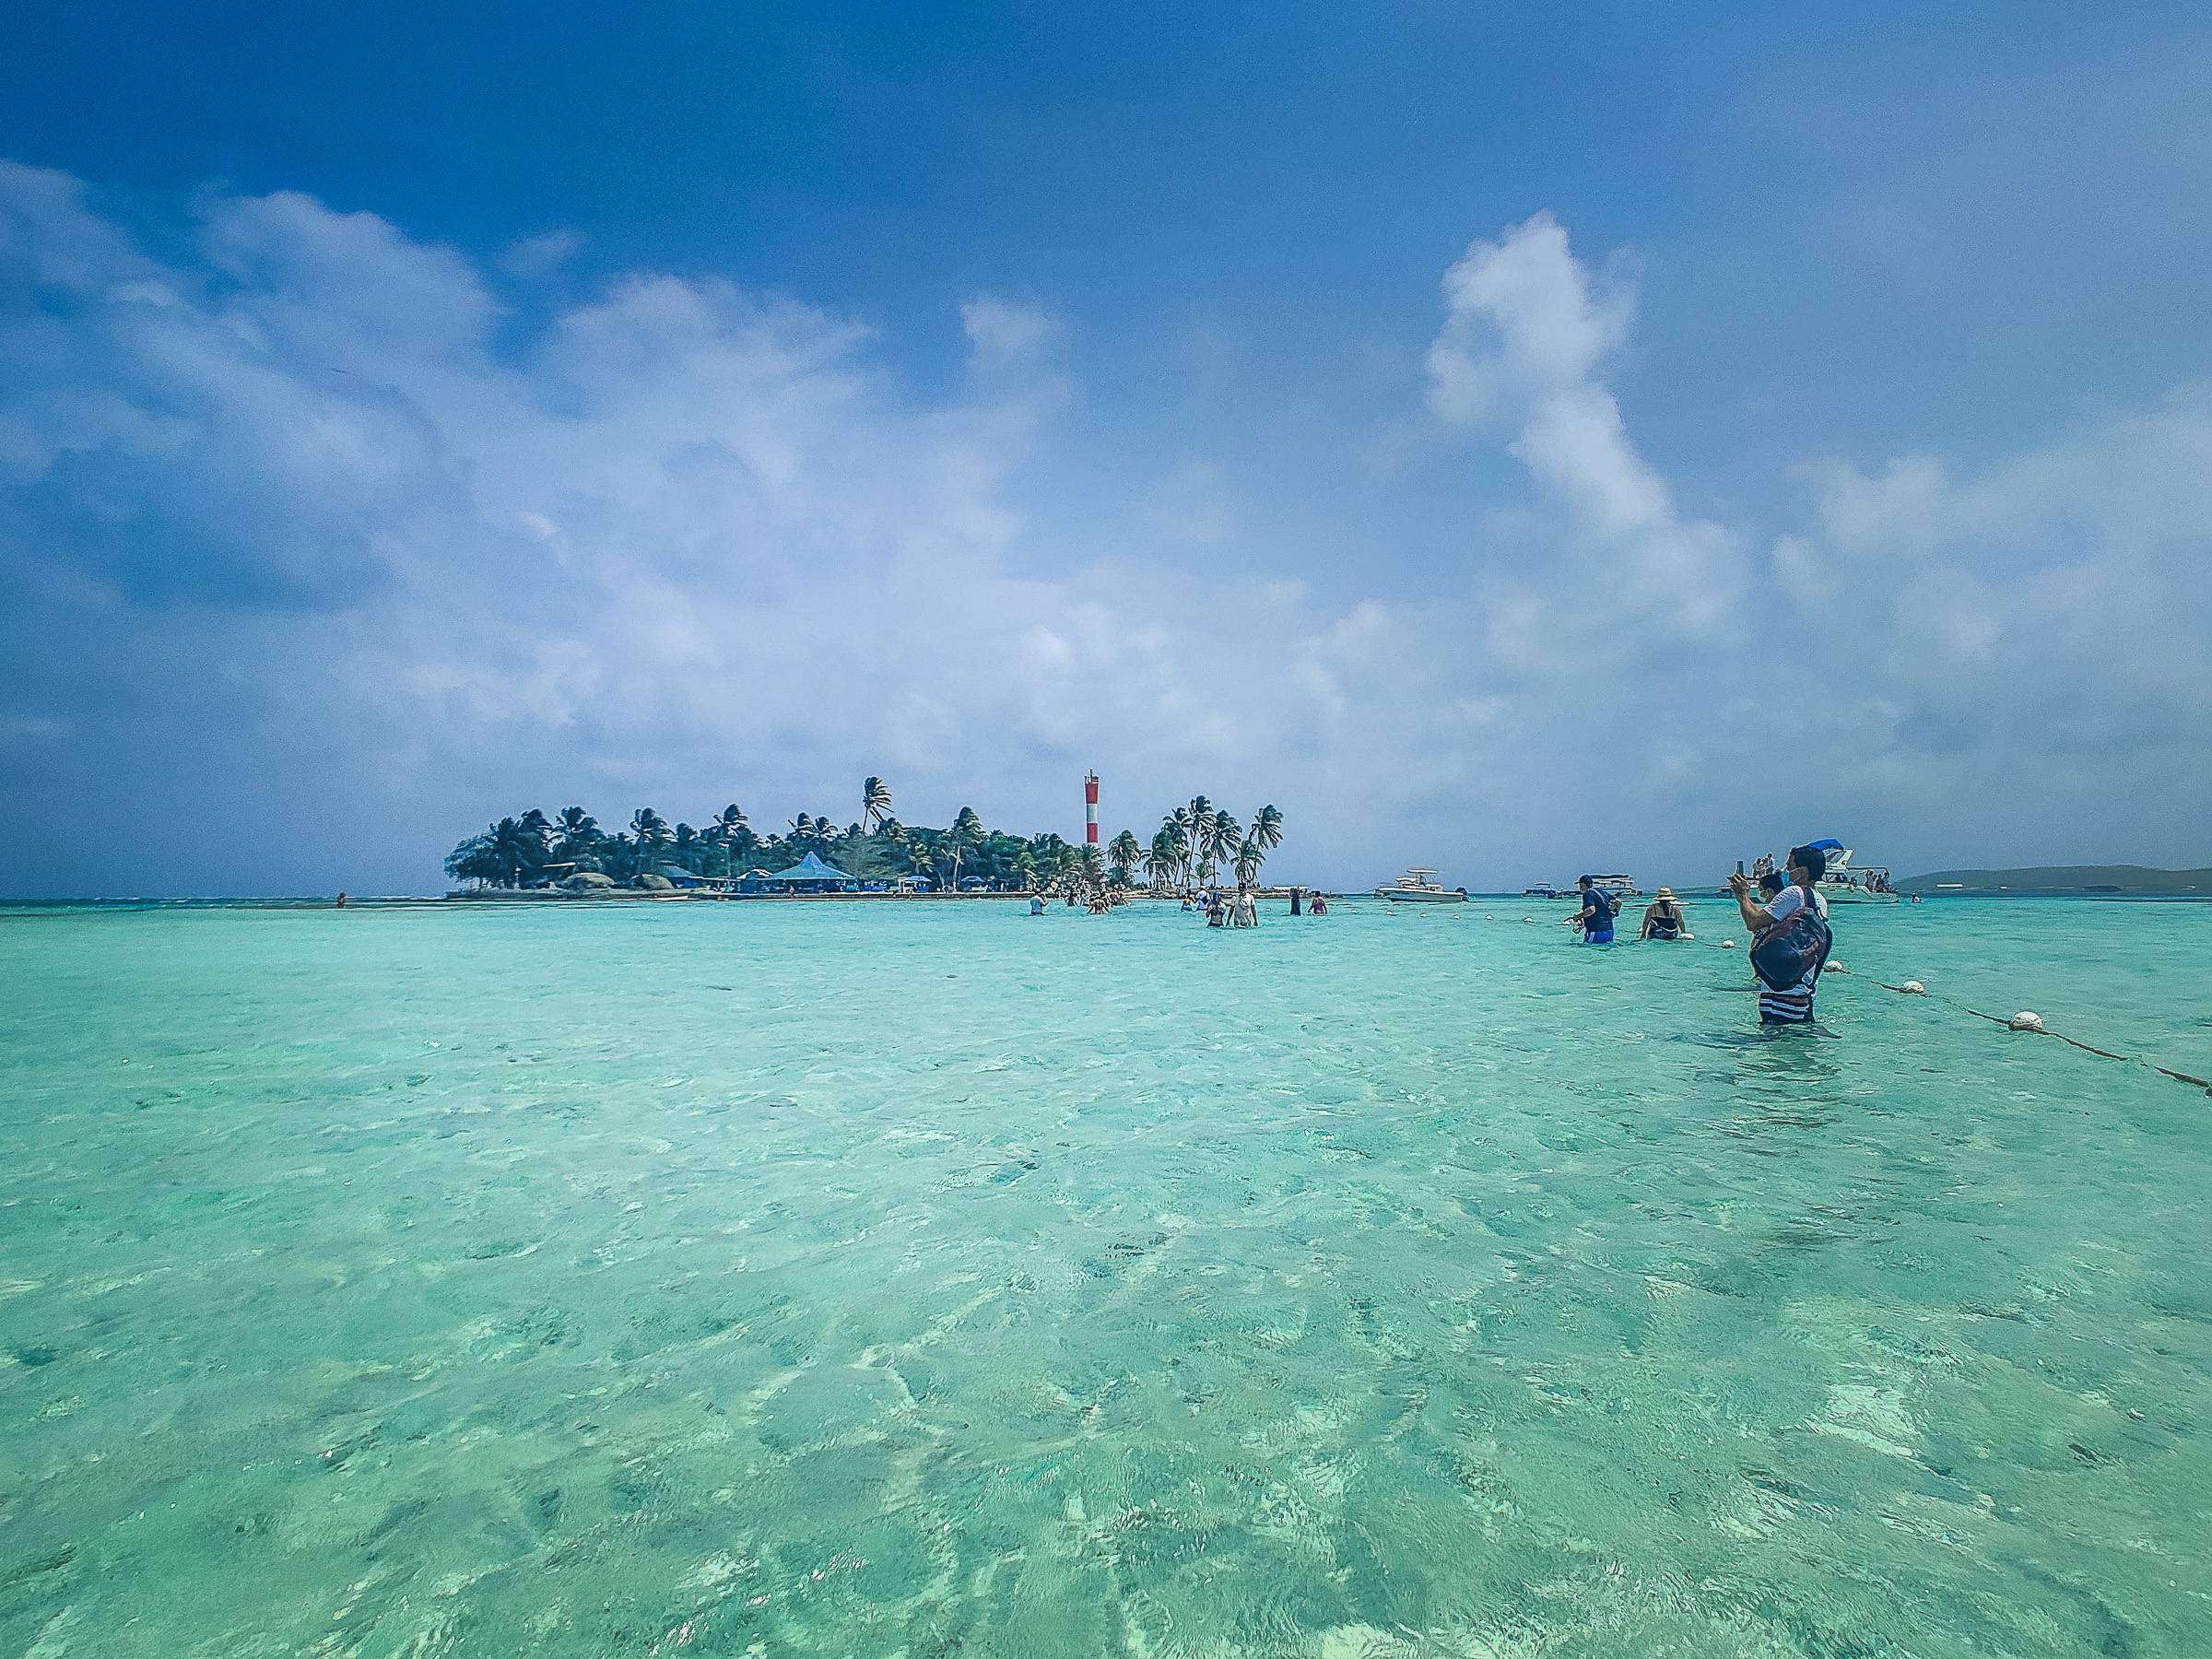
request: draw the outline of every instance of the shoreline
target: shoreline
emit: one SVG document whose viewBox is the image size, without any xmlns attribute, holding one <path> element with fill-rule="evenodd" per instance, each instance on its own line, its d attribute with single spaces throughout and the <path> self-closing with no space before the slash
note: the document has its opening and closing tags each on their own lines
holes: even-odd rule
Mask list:
<svg viewBox="0 0 2212 1659">
<path fill-rule="evenodd" d="M 692 891 L 658 892 L 622 888 L 574 892 L 504 889 L 478 893 L 451 892 L 439 898 L 386 900 L 359 899 L 348 900 L 352 904 L 432 903 L 443 904 L 595 903 L 611 901 L 829 903 L 849 901 L 886 901 L 924 903 L 983 901 L 1019 902 L 1043 897 L 1050 905 L 1061 906 L 1062 895 L 1033 890 L 924 893 L 900 892 L 754 893 Z M 1181 896 L 1133 891 L 1129 902 L 1180 903 Z M 1258 888 L 1259 898 L 1288 900 L 1290 888 Z M 1339 892 L 1300 887 L 1301 897 L 1320 893 L 1333 903 L 1347 896 Z"/>
</svg>

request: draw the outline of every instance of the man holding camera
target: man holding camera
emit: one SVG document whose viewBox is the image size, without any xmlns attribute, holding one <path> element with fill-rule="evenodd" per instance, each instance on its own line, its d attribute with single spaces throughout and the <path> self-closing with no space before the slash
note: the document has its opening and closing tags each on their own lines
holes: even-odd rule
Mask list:
<svg viewBox="0 0 2212 1659">
<path fill-rule="evenodd" d="M 1739 870 L 1728 878 L 1743 920 L 1754 938 L 1753 965 L 1760 972 L 1759 1012 L 1761 1025 L 1784 1026 L 1810 1023 L 1818 976 L 1825 964 L 1827 902 L 1816 888 L 1826 871 L 1826 853 L 1817 847 L 1793 847 L 1787 856 L 1786 873 L 1789 884 L 1765 904 L 1755 895 L 1751 880 Z M 1798 953 L 1798 973 L 1779 985 L 1760 965 L 1761 941 L 1807 906 L 1821 922 L 1819 948 Z"/>
</svg>

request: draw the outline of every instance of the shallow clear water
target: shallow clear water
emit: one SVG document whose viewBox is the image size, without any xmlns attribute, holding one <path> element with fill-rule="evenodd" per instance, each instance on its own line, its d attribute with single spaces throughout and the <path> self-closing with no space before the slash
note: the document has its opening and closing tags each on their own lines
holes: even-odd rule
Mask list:
<svg viewBox="0 0 2212 1659">
<path fill-rule="evenodd" d="M 2212 1076 L 2212 906 L 2014 901 L 1843 912 L 1821 1038 L 1758 1036 L 1733 924 L 1700 907 L 1698 945 L 1571 948 L 1548 909 L 1509 900 L 1211 932 L 1165 906 L 1031 921 L 1018 906 L 687 906 L 0 912 L 0 1651 L 92 1654 L 463 1653 L 2200 1654 L 2211 1650 L 2212 1100 L 2186 1085 L 1876 988 L 1911 974 L 1987 1012 L 2034 1006 L 2060 1031 Z"/>
</svg>

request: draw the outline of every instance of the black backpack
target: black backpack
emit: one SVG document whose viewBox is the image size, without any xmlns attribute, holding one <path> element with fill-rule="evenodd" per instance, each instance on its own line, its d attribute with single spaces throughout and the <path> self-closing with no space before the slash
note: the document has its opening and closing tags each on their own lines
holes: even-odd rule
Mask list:
<svg viewBox="0 0 2212 1659">
<path fill-rule="evenodd" d="M 1799 909 L 1756 941 L 1749 954 L 1750 962 L 1762 983 L 1771 991 L 1795 991 L 1807 977 L 1817 977 L 1832 946 L 1832 931 L 1810 898 Z"/>
</svg>

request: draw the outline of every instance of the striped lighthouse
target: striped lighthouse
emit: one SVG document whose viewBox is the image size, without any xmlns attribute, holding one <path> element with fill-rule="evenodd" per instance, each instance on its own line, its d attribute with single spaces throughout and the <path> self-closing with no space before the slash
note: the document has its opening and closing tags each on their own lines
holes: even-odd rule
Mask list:
<svg viewBox="0 0 2212 1659">
<path fill-rule="evenodd" d="M 1087 846 L 1097 847 L 1100 841 L 1099 820 L 1100 779 L 1095 772 L 1087 772 L 1085 782 L 1086 815 L 1085 840 Z"/>
</svg>

